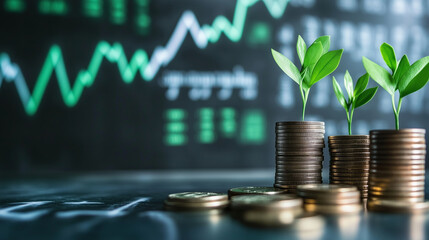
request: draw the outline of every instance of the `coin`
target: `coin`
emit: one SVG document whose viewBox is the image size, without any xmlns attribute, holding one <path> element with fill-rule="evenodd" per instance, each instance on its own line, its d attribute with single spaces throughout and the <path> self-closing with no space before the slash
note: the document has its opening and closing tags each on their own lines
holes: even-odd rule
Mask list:
<svg viewBox="0 0 429 240">
<path fill-rule="evenodd" d="M 294 195 L 286 194 L 279 195 L 245 195 L 233 196 L 231 199 L 231 208 L 243 207 L 250 208 L 277 209 L 281 209 L 298 207 L 302 207 L 302 200 Z"/>
<path fill-rule="evenodd" d="M 354 198 L 316 198 L 318 199 L 306 198 L 304 200 L 304 204 L 308 204 L 306 203 L 313 204 L 327 204 L 331 205 L 354 204 L 359 204 L 360 202 L 360 198 L 356 197 L 352 197 Z"/>
<path fill-rule="evenodd" d="M 238 195 L 257 194 L 263 195 L 263 194 L 267 195 L 271 195 L 282 194 L 286 192 L 284 190 L 272 187 L 256 187 L 250 186 L 248 187 L 240 187 L 232 188 L 228 190 L 228 195 L 229 197 Z"/>
<path fill-rule="evenodd" d="M 200 203 L 198 202 L 218 201 L 227 201 L 229 197 L 225 194 L 212 192 L 183 192 L 181 193 L 177 193 L 169 194 L 168 197 L 168 201 L 183 202 L 193 202 Z"/>
<path fill-rule="evenodd" d="M 369 173 L 369 168 L 363 169 L 359 168 L 355 169 L 343 168 L 330 168 L 330 173 L 353 173 L 357 171 L 358 171 L 362 173 Z"/>
<path fill-rule="evenodd" d="M 368 210 L 373 211 L 385 212 L 394 213 L 423 213 L 428 211 L 429 209 L 429 203 L 428 201 L 415 203 L 411 204 L 404 202 L 389 200 L 381 200 L 377 201 L 369 201 L 368 204 Z"/>
<path fill-rule="evenodd" d="M 416 165 L 394 165 L 396 166 L 388 165 L 374 164 L 370 164 L 370 168 L 373 169 L 379 170 L 394 171 L 404 171 L 421 170 L 425 170 L 425 168 L 424 164 Z"/>
<path fill-rule="evenodd" d="M 349 147 L 342 147 L 342 148 L 335 149 L 337 148 L 331 148 L 328 150 L 332 153 L 355 153 L 353 152 L 362 153 L 370 153 L 369 148 L 363 147 L 365 148 Z"/>
<path fill-rule="evenodd" d="M 334 180 L 335 181 L 339 180 L 339 181 L 343 180 L 348 181 L 366 181 L 370 178 L 368 176 L 364 177 L 353 177 L 337 176 L 330 176 L 330 180 Z"/>
<path fill-rule="evenodd" d="M 426 130 L 425 129 L 415 128 L 410 128 L 410 129 L 392 130 L 371 130 L 370 132 L 370 136 L 373 135 L 391 135 L 408 134 L 423 134 L 423 136 L 426 132 Z"/>
<path fill-rule="evenodd" d="M 315 125 L 320 126 L 320 125 L 324 126 L 325 124 L 324 122 L 318 121 L 287 121 L 285 122 L 276 122 L 276 126 L 289 125 L 298 126 L 302 125 L 306 126 L 311 125 Z"/>
<path fill-rule="evenodd" d="M 276 160 L 294 161 L 302 161 L 300 162 L 309 161 L 320 161 L 320 162 L 324 160 L 323 156 L 276 156 Z"/>
<path fill-rule="evenodd" d="M 329 135 L 328 140 L 364 140 L 369 139 L 369 135 L 338 135 L 336 136 L 330 136 Z"/>
<path fill-rule="evenodd" d="M 332 157 L 359 157 L 370 156 L 370 152 L 331 152 L 330 155 Z"/>
<path fill-rule="evenodd" d="M 323 156 L 323 151 L 276 151 L 276 154 L 280 156 Z"/>
<path fill-rule="evenodd" d="M 372 169 L 370 169 L 370 173 L 372 173 L 376 176 L 379 177 L 389 176 L 396 177 L 394 176 L 402 178 L 404 176 L 424 176 L 425 174 L 425 170 L 398 170 L 394 171 L 390 170 Z"/>
<path fill-rule="evenodd" d="M 409 192 L 389 191 L 385 191 L 381 192 L 377 191 L 371 191 L 369 194 L 369 195 L 377 197 L 383 196 L 383 197 L 387 196 L 392 197 L 404 198 L 413 197 L 419 197 L 423 198 L 424 196 L 424 191 L 413 192 Z"/>
<path fill-rule="evenodd" d="M 330 176 L 337 177 L 368 177 L 369 175 L 369 173 L 357 172 L 340 173 L 336 172 L 332 172 L 331 171 Z"/>
<path fill-rule="evenodd" d="M 383 149 L 384 150 L 379 149 L 377 150 L 371 149 L 370 152 L 375 155 L 379 154 L 384 155 L 384 154 L 391 155 L 401 156 L 406 155 L 404 156 L 415 155 L 424 155 L 426 154 L 426 150 L 409 150 L 397 149 L 399 150 Z"/>
<path fill-rule="evenodd" d="M 371 145 L 371 149 L 376 150 L 394 149 L 395 151 L 398 150 L 425 150 L 426 148 L 426 144 L 408 143 L 400 143 L 396 144 L 392 143 L 387 143 L 389 144 L 373 144 Z"/>
<path fill-rule="evenodd" d="M 382 192 L 387 190 L 385 189 L 389 189 L 391 191 L 405 191 L 414 192 L 423 191 L 425 190 L 424 185 L 420 185 L 422 186 L 409 186 L 405 187 L 401 186 L 395 186 L 387 188 L 382 186 L 369 186 L 369 190 L 370 189 L 373 191 Z"/>
<path fill-rule="evenodd" d="M 424 175 L 422 176 L 401 176 L 400 178 L 396 177 L 387 177 L 375 175 L 370 174 L 369 179 L 371 180 L 369 181 L 387 182 L 395 182 L 414 181 L 424 181 L 425 177 Z"/>
<path fill-rule="evenodd" d="M 363 208 L 362 204 L 353 204 L 333 205 L 327 205 L 309 204 L 305 204 L 304 206 L 305 210 L 311 212 L 315 212 L 325 214 L 338 214 L 357 213 L 361 212 Z"/>
<path fill-rule="evenodd" d="M 368 196 L 368 201 L 373 201 L 388 200 L 392 200 L 400 202 L 407 202 L 408 204 L 413 203 L 423 202 L 424 201 L 424 197 L 405 197 L 401 198 L 394 196 L 396 197 L 385 196 L 381 196 L 377 197 L 369 195 Z"/>
</svg>

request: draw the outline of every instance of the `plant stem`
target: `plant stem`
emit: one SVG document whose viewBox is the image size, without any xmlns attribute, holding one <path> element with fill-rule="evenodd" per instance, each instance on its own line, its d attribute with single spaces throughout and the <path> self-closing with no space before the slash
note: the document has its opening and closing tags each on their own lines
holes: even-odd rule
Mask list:
<svg viewBox="0 0 429 240">
<path fill-rule="evenodd" d="M 302 95 L 304 95 L 303 104 L 302 119 L 303 122 L 305 118 L 306 102 L 307 104 L 307 102 L 310 89 L 309 89 L 307 90 L 306 90 L 304 94 Z"/>
<path fill-rule="evenodd" d="M 305 103 L 306 105 L 305 100 L 304 92 L 302 86 L 302 81 L 303 81 L 302 79 L 299 85 L 300 89 L 300 91 L 301 95 L 303 104 L 302 117 L 302 121 L 304 121 Z"/>
<path fill-rule="evenodd" d="M 352 107 L 350 114 L 348 113 L 347 112 L 348 122 L 348 131 L 349 135 L 352 135 L 352 122 L 354 110 Z"/>
<path fill-rule="evenodd" d="M 402 101 L 402 98 L 399 99 L 398 106 L 398 110 L 396 109 L 395 102 L 395 98 L 393 93 L 392 96 L 392 107 L 394 112 L 395 118 L 395 122 L 396 130 L 399 130 L 399 113 Z"/>
</svg>

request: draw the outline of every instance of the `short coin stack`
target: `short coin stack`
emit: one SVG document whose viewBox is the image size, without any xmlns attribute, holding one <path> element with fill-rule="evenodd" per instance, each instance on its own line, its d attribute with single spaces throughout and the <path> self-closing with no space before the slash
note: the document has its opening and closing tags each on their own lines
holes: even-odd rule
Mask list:
<svg viewBox="0 0 429 240">
<path fill-rule="evenodd" d="M 364 202 L 368 195 L 368 182 L 369 172 L 370 150 L 369 143 L 370 145 L 369 135 L 348 135 L 344 136 L 328 136 L 328 142 L 330 154 L 330 184 L 336 184 L 355 185 L 361 192 L 361 196 Z"/>
<path fill-rule="evenodd" d="M 319 183 L 323 182 L 321 174 L 322 169 L 325 127 L 324 122 L 308 121 L 300 121 L 298 122 L 277 122 L 275 127 L 276 139 L 276 162 L 275 187 L 286 189 L 291 192 L 295 192 L 297 185 Z"/>
<path fill-rule="evenodd" d="M 164 203 L 166 209 L 171 210 L 218 210 L 226 208 L 229 204 L 228 195 L 219 193 L 207 192 L 185 192 L 179 193 L 169 194 L 168 199 Z"/>
<path fill-rule="evenodd" d="M 358 213 L 363 209 L 363 205 L 361 204 L 360 193 L 355 186 L 342 185 L 314 184 L 310 184 L 308 185 L 304 185 L 298 186 L 297 191 L 297 196 L 304 198 L 304 209 L 309 212 L 312 212 L 324 214 L 341 214 Z"/>
<path fill-rule="evenodd" d="M 369 188 L 368 209 L 373 210 L 383 208 L 383 202 L 386 208 L 392 209 L 391 201 L 413 203 L 424 202 L 425 162 L 426 151 L 425 134 L 425 129 L 403 129 L 401 130 L 378 130 L 370 131 L 371 153 L 369 183 Z"/>
<path fill-rule="evenodd" d="M 248 224 L 269 227 L 280 226 L 290 224 L 303 212 L 302 205 L 302 199 L 294 195 L 286 194 L 279 195 L 247 195 L 233 196 L 231 199 L 231 208 L 235 217 Z"/>
<path fill-rule="evenodd" d="M 282 194 L 286 193 L 286 190 L 272 187 L 254 187 L 250 186 L 248 187 L 241 187 L 233 188 L 228 190 L 228 194 L 229 198 L 240 195 L 273 195 Z"/>
</svg>

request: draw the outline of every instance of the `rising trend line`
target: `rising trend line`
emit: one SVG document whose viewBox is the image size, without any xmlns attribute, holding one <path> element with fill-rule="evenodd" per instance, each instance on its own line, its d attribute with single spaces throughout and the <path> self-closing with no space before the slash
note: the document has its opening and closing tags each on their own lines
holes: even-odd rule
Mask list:
<svg viewBox="0 0 429 240">
<path fill-rule="evenodd" d="M 19 96 L 25 110 L 28 115 L 32 115 L 36 113 L 42 99 L 48 83 L 54 73 L 56 75 L 63 100 L 67 106 L 71 107 L 77 104 L 85 87 L 90 87 L 93 83 L 98 73 L 101 64 L 104 58 L 110 62 L 116 64 L 123 81 L 126 83 L 132 83 L 138 71 L 142 78 L 147 81 L 151 81 L 156 75 L 161 67 L 168 65 L 174 58 L 181 47 L 189 31 L 189 33 L 198 48 L 203 49 L 210 43 L 216 43 L 219 39 L 222 33 L 230 40 L 237 43 L 242 37 L 243 31 L 247 16 L 248 9 L 257 3 L 262 1 L 272 17 L 277 19 L 282 17 L 290 0 L 237 0 L 232 22 L 222 15 L 216 17 L 211 25 L 204 25 L 201 27 L 198 20 L 192 11 L 185 11 L 180 18 L 170 38 L 165 46 L 159 46 L 155 48 L 150 60 L 145 50 L 140 49 L 136 50 L 129 61 L 120 43 L 110 44 L 104 41 L 99 42 L 96 47 L 87 69 L 82 69 L 77 75 L 72 87 L 66 69 L 61 49 L 58 45 L 53 45 L 50 49 L 37 79 L 32 94 L 30 91 L 20 68 L 17 64 L 11 62 L 9 56 L 5 53 L 0 54 L 0 88 L 4 81 L 9 82 L 14 82 Z"/>
</svg>

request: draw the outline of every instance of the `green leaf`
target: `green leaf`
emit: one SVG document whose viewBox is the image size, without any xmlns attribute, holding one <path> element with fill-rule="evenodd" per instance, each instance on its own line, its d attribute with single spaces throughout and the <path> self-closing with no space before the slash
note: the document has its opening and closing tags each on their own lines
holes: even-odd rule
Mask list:
<svg viewBox="0 0 429 240">
<path fill-rule="evenodd" d="M 412 64 L 409 68 L 402 76 L 399 80 L 398 84 L 398 88 L 401 95 L 402 96 L 408 95 L 409 93 L 404 95 L 403 93 L 413 79 L 417 78 L 416 77 L 429 62 L 429 56 L 417 60 L 414 64 Z"/>
<path fill-rule="evenodd" d="M 383 43 L 380 47 L 380 51 L 384 60 L 387 65 L 392 71 L 392 73 L 394 73 L 396 69 L 397 65 L 397 62 L 394 50 L 392 46 L 386 43 Z"/>
<path fill-rule="evenodd" d="M 368 103 L 375 95 L 378 89 L 378 87 L 374 87 L 366 90 L 359 95 L 359 97 L 357 97 L 356 101 L 354 104 L 354 108 L 357 108 L 362 106 Z"/>
<path fill-rule="evenodd" d="M 369 74 L 367 73 L 365 74 L 359 78 L 356 84 L 354 92 L 354 96 L 357 98 L 366 88 L 368 84 L 369 80 Z"/>
<path fill-rule="evenodd" d="M 321 42 L 322 46 L 323 46 L 323 50 L 322 54 L 324 54 L 328 52 L 330 48 L 330 36 L 322 36 L 318 38 L 313 42 Z"/>
<path fill-rule="evenodd" d="M 410 64 L 407 56 L 405 54 L 401 59 L 395 72 L 393 76 L 395 82 L 396 88 L 395 90 L 398 89 L 399 85 L 400 84 L 398 84 L 400 80 L 403 76 L 404 73 L 410 68 Z"/>
<path fill-rule="evenodd" d="M 352 78 L 349 73 L 347 69 L 344 77 L 344 85 L 346 89 L 349 99 L 352 100 L 353 98 L 353 82 Z"/>
<path fill-rule="evenodd" d="M 402 98 L 412 93 L 417 91 L 425 86 L 429 80 L 429 64 L 426 64 L 426 66 L 411 80 L 405 89 L 401 92 L 400 93 L 400 97 Z"/>
<path fill-rule="evenodd" d="M 363 57 L 363 63 L 364 67 L 369 75 L 373 79 L 390 94 L 393 95 L 395 90 L 395 85 L 392 77 L 388 71 L 382 67 L 375 63 L 365 57 Z"/>
<path fill-rule="evenodd" d="M 297 51 L 297 52 L 301 65 L 303 65 L 307 48 L 306 44 L 302 37 L 299 35 L 298 34 L 297 47 L 296 45 Z"/>
<path fill-rule="evenodd" d="M 301 78 L 300 73 L 296 66 L 286 57 L 282 54 L 273 49 L 271 49 L 272 54 L 275 61 L 282 70 L 293 80 L 298 84 L 299 84 Z"/>
<path fill-rule="evenodd" d="M 307 78 L 308 72 L 308 68 L 304 68 L 304 69 L 301 73 L 301 79 L 300 84 L 302 84 L 302 87 L 304 90 L 308 90 L 309 88 L 309 87 L 306 81 L 304 80 Z"/>
<path fill-rule="evenodd" d="M 316 64 L 313 70 L 311 78 L 310 87 L 317 82 L 325 77 L 331 73 L 338 67 L 343 51 L 343 49 L 338 50 L 330 51 L 323 55 Z"/>
<path fill-rule="evenodd" d="M 319 42 L 315 42 L 309 47 L 305 55 L 304 62 L 302 67 L 304 68 L 310 66 L 314 64 L 318 61 L 322 54 L 323 48 L 321 43 Z"/>
<path fill-rule="evenodd" d="M 347 113 L 349 110 L 346 100 L 343 94 L 340 86 L 336 80 L 334 76 L 333 79 L 333 86 L 335 94 L 339 102 L 343 107 L 346 111 Z"/>
</svg>

